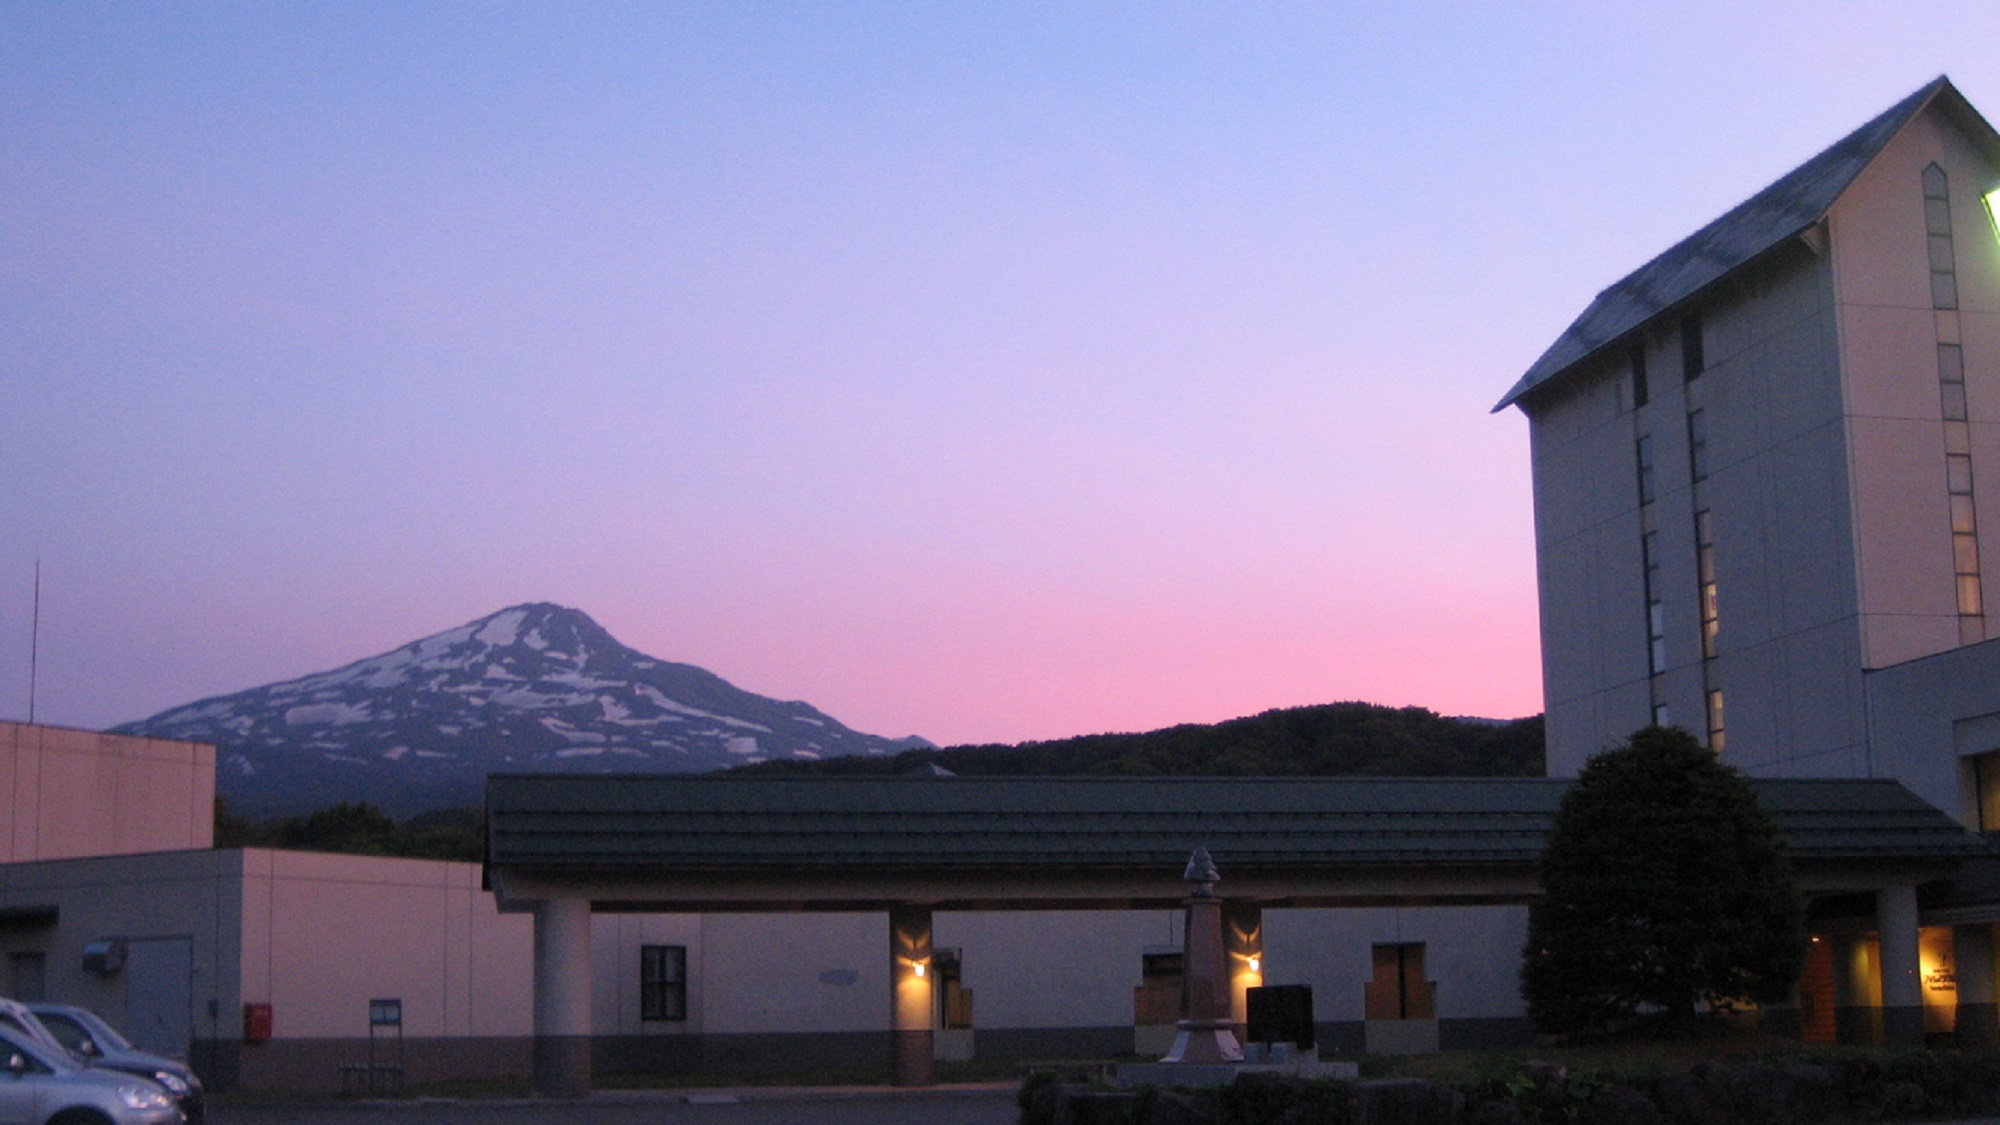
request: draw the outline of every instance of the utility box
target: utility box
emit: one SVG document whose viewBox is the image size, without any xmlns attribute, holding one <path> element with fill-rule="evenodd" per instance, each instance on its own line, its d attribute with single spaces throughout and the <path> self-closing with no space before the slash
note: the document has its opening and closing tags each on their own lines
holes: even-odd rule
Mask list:
<svg viewBox="0 0 2000 1125">
<path fill-rule="evenodd" d="M 1316 1046 L 1311 987 L 1307 985 L 1279 985 L 1248 988 L 1246 992 L 1247 1040 L 1253 1043 L 1292 1043 L 1303 1049 Z"/>
<path fill-rule="evenodd" d="M 243 1040 L 248 1043 L 261 1043 L 272 1039 L 273 1017 L 272 1005 L 268 1003 L 246 1003 L 244 1007 L 243 1022 Z"/>
<path fill-rule="evenodd" d="M 124 967 L 127 954 L 127 942 L 122 938 L 102 938 L 86 943 L 83 948 L 82 962 L 84 970 L 102 976 L 109 976 L 120 972 Z"/>
</svg>

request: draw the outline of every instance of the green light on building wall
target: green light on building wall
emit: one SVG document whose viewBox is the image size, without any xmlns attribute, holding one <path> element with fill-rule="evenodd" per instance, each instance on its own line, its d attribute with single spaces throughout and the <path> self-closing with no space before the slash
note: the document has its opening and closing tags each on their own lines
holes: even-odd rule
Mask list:
<svg viewBox="0 0 2000 1125">
<path fill-rule="evenodd" d="M 1996 231 L 1996 235 L 2000 235 L 2000 186 L 1996 186 L 1985 193 L 1984 199 L 1988 212 Z"/>
</svg>

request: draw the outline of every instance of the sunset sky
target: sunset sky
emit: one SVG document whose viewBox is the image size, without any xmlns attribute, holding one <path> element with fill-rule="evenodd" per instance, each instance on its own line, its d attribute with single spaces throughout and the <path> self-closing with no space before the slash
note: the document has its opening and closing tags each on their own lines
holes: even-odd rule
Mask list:
<svg viewBox="0 0 2000 1125">
<path fill-rule="evenodd" d="M 5 4 L 0 28 L 0 718 L 27 718 L 33 569 L 43 566 L 36 719 L 90 728 L 346 663 L 521 601 L 580 607 L 625 643 L 883 735 L 1000 742 L 1218 720 L 1283 706 L 1355 699 L 1506 718 L 1541 710 L 1526 422 L 1488 409 L 1597 291 L 1942 72 L 1991 117 L 2000 117 L 2000 4 L 975 4 Z"/>
</svg>

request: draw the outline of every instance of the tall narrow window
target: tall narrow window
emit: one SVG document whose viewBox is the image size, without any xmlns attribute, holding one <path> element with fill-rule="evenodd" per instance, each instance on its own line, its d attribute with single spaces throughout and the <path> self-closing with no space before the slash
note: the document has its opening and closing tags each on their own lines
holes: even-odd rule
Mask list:
<svg viewBox="0 0 2000 1125">
<path fill-rule="evenodd" d="M 1708 476 L 1707 429 L 1704 409 L 1697 408 L 1688 412 L 1687 425 L 1690 453 L 1691 478 L 1697 482 L 1705 480 Z"/>
<path fill-rule="evenodd" d="M 1702 319 L 1699 313 L 1690 313 L 1681 320 L 1681 344 L 1684 381 L 1692 382 L 1705 371 L 1705 362 Z"/>
<path fill-rule="evenodd" d="M 1709 510 L 1704 509 L 1695 512 L 1702 649 L 1703 658 L 1712 660 L 1717 654 L 1717 638 L 1719 630 L 1719 613 L 1715 567 L 1713 525 Z"/>
<path fill-rule="evenodd" d="M 1935 163 L 1924 168 L 1922 176 L 1933 307 L 1941 310 L 1958 309 L 1948 181 L 1943 169 Z"/>
<path fill-rule="evenodd" d="M 1648 647 L 1649 673 L 1656 675 L 1666 671 L 1665 631 L 1661 582 L 1659 566 L 1658 532 L 1648 531 L 1642 537 L 1642 559 L 1644 570 L 1644 591 L 1647 607 Z"/>
<path fill-rule="evenodd" d="M 648 1021 L 677 1021 L 686 1019 L 686 947 L 649 945 L 641 947 L 641 979 L 640 983 L 641 1019 Z"/>
<path fill-rule="evenodd" d="M 1724 704 L 1722 690 L 1712 689 L 1706 693 L 1706 709 L 1708 744 L 1710 750 L 1720 756 L 1725 750 Z"/>
<path fill-rule="evenodd" d="M 1651 436 L 1642 435 L 1637 439 L 1636 448 L 1637 473 L 1639 500 L 1642 505 L 1652 503 L 1655 497 L 1653 456 Z"/>
<path fill-rule="evenodd" d="M 1649 400 L 1649 390 L 1645 352 L 1643 343 L 1633 345 L 1630 351 L 1630 364 L 1632 372 L 1632 400 L 1635 408 L 1647 405 Z"/>
<path fill-rule="evenodd" d="M 1955 262 L 1948 179 L 1941 166 L 1932 163 L 1922 171 L 1922 188 L 1932 300 L 1936 311 L 1937 353 L 1948 501 L 1951 522 L 1954 593 L 1961 645 L 1985 640 L 1982 580 L 1974 495 L 1974 477 L 1969 438 L 1969 409 L 1959 325 Z"/>
</svg>

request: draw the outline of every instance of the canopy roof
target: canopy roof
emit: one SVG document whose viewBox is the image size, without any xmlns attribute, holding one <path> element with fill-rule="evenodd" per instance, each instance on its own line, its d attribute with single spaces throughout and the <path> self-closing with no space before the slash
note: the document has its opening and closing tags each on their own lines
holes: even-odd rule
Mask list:
<svg viewBox="0 0 2000 1125">
<path fill-rule="evenodd" d="M 1172 901 L 1183 891 L 1177 878 L 1194 847 L 1206 847 L 1223 873 L 1226 889 L 1293 901 L 1501 901 L 1533 893 L 1532 869 L 1571 781 L 1548 779 L 1163 778 L 983 777 L 959 778 L 493 775 L 488 784 L 488 873 L 503 899 L 542 897 L 561 884 L 581 888 L 608 908 L 670 902 L 712 910 L 752 900 L 831 909 L 911 896 L 988 908 Z M 1882 863 L 1935 869 L 1990 852 L 1986 843 L 1891 780 L 1754 780 L 1759 797 L 1777 819 L 1796 869 L 1833 877 Z"/>
</svg>

